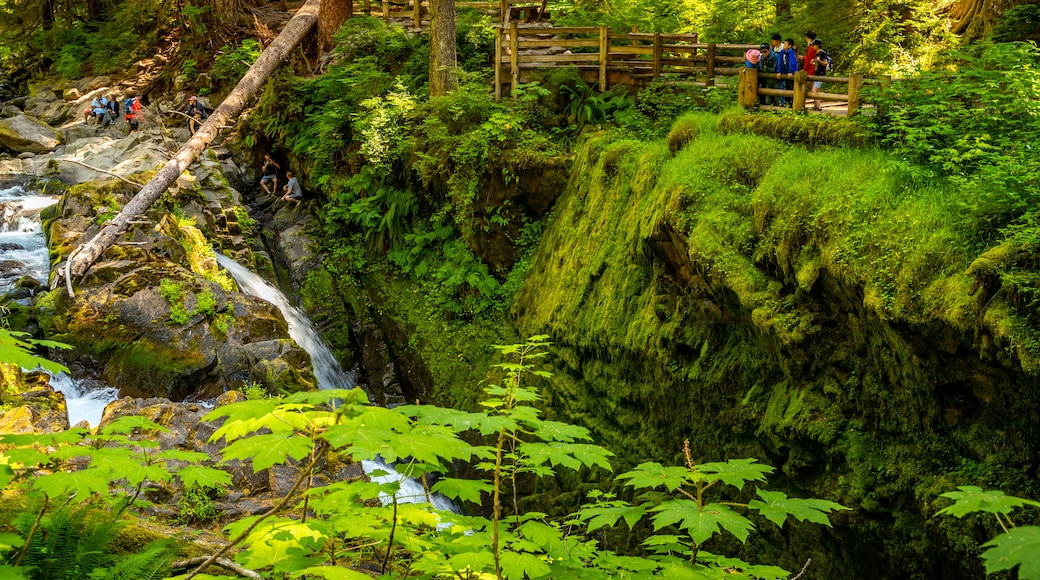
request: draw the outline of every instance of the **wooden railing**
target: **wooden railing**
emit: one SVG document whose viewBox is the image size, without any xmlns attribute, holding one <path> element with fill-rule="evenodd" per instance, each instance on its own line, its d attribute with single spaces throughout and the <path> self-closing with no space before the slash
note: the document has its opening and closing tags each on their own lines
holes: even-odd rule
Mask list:
<svg viewBox="0 0 1040 580">
<path fill-rule="evenodd" d="M 796 72 L 791 80 L 793 85 L 791 89 L 778 89 L 759 86 L 759 77 L 761 73 L 756 69 L 743 68 L 740 72 L 738 95 L 738 102 L 746 108 L 759 108 L 765 110 L 779 110 L 787 107 L 781 107 L 761 104 L 761 96 L 780 97 L 791 100 L 791 108 L 796 111 L 804 111 L 806 99 L 814 99 L 818 102 L 830 102 L 842 105 L 831 112 L 851 116 L 862 110 L 861 89 L 864 84 L 877 84 L 885 86 L 891 83 L 891 78 L 871 79 L 864 78 L 862 74 L 855 74 L 845 77 L 808 75 L 804 70 Z M 817 81 L 833 85 L 846 85 L 846 92 L 811 92 L 811 84 Z"/>
<path fill-rule="evenodd" d="M 793 110 L 805 110 L 806 97 L 840 105 L 827 110 L 832 114 L 852 115 L 863 109 L 860 90 L 863 84 L 887 84 L 891 79 L 867 79 L 857 73 L 847 77 L 825 76 L 808 76 L 804 70 L 794 74 L 792 89 L 779 89 L 758 87 L 758 69 L 746 69 L 744 54 L 748 49 L 759 48 L 757 44 L 699 43 L 697 34 L 611 33 L 606 26 L 555 28 L 518 26 L 517 22 L 495 27 L 494 83 L 496 100 L 501 100 L 504 85 L 512 89 L 532 79 L 531 71 L 553 67 L 575 67 L 586 81 L 597 84 L 600 91 L 606 91 L 610 86 L 621 84 L 639 88 L 658 78 L 666 78 L 668 83 L 701 86 L 729 86 L 733 77 L 739 77 L 738 101 L 748 108 L 777 109 L 782 107 L 759 105 L 759 95 L 781 97 L 791 101 Z M 812 81 L 821 81 L 827 85 L 828 91 L 810 92 Z M 841 86 L 846 86 L 846 92 L 830 92 Z"/>
<path fill-rule="evenodd" d="M 745 50 L 759 45 L 699 43 L 697 34 L 611 33 L 607 27 L 533 28 L 521 27 L 513 22 L 506 26 L 496 26 L 495 54 L 493 60 L 496 99 L 501 99 L 503 85 L 514 88 L 529 79 L 531 70 L 553 67 L 573 66 L 589 81 L 596 83 L 602 92 L 615 84 L 642 86 L 657 78 L 666 77 L 671 81 L 703 86 L 724 85 L 718 78 L 738 75 L 743 66 Z"/>
</svg>

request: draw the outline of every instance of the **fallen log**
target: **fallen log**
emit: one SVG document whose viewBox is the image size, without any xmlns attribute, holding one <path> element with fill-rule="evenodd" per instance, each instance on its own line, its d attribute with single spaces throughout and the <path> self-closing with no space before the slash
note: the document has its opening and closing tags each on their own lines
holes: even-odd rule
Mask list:
<svg viewBox="0 0 1040 580">
<path fill-rule="evenodd" d="M 255 96 L 274 71 L 317 23 L 320 0 L 307 0 L 279 34 L 264 51 L 231 92 L 212 113 L 195 134 L 122 209 L 118 214 L 76 252 L 69 256 L 71 267 L 66 270 L 75 279 L 81 278 L 90 266 L 126 231 L 130 221 L 145 213 L 150 206 L 166 191 L 217 135 L 221 127 L 236 117 Z"/>
</svg>

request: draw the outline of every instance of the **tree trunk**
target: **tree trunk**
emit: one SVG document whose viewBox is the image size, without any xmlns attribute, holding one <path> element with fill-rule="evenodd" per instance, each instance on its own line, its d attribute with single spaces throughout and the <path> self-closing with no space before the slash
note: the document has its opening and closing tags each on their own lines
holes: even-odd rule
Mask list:
<svg viewBox="0 0 1040 580">
<path fill-rule="evenodd" d="M 792 12 L 791 4 L 791 0 L 776 0 L 776 16 L 779 17 L 786 15 L 790 16 Z"/>
<path fill-rule="evenodd" d="M 455 12 L 454 0 L 431 0 L 430 5 L 430 92 L 431 96 L 439 96 L 452 92 L 458 87 Z"/>
<path fill-rule="evenodd" d="M 95 22 L 100 18 L 101 14 L 101 9 L 100 4 L 98 0 L 87 0 L 86 4 L 87 10 L 87 14 L 86 18 L 87 22 Z"/>
<path fill-rule="evenodd" d="M 245 4 L 243 0 L 214 0 L 213 3 L 218 24 L 231 27 L 237 24 L 239 16 L 244 13 Z"/>
<path fill-rule="evenodd" d="M 129 222 L 145 212 L 169 187 L 217 135 L 219 128 L 235 118 L 255 95 L 271 75 L 317 22 L 320 0 L 307 0 L 272 43 L 265 50 L 237 85 L 187 143 L 159 171 L 126 206 L 75 254 L 70 268 L 73 279 L 81 277 L 86 271 L 116 240 L 127 229 Z"/>
<path fill-rule="evenodd" d="M 44 31 L 53 29 L 54 24 L 54 5 L 53 0 L 44 0 L 41 5 L 41 27 Z"/>
<path fill-rule="evenodd" d="M 353 11 L 353 0 L 324 0 L 321 5 L 318 19 L 317 32 L 318 49 L 321 55 L 329 51 L 336 45 L 333 38 L 334 34 L 347 18 L 351 18 Z"/>
</svg>

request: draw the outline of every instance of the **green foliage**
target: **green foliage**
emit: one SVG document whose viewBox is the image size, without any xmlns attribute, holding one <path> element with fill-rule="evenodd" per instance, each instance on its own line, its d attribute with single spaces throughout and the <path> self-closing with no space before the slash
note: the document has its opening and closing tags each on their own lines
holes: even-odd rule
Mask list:
<svg viewBox="0 0 1040 580">
<path fill-rule="evenodd" d="M 1018 568 L 1018 578 L 1022 580 L 1040 580 L 1040 526 L 1015 526 L 1009 515 L 1017 508 L 1024 506 L 1036 508 L 1040 507 L 1040 502 L 1007 495 L 1000 491 L 992 490 L 986 491 L 976 486 L 959 486 L 958 491 L 944 493 L 940 496 L 953 500 L 953 504 L 939 511 L 937 515 L 950 515 L 960 518 L 977 513 L 988 513 L 993 515 L 1003 532 L 984 544 L 985 551 L 981 554 L 987 574 Z"/>
<path fill-rule="evenodd" d="M 33 353 L 33 348 L 40 347 L 69 349 L 69 345 L 53 341 L 32 339 L 28 333 L 10 330 L 6 328 L 0 328 L 0 362 L 17 365 L 22 368 L 30 370 L 40 367 L 52 373 L 63 372 L 69 372 L 65 366 L 48 360 Z"/>
<path fill-rule="evenodd" d="M 220 515 L 220 511 L 210 494 L 220 493 L 222 488 L 216 487 L 204 487 L 197 483 L 185 484 L 178 502 L 179 520 L 185 524 L 195 524 L 213 521 Z"/>
<path fill-rule="evenodd" d="M 210 74 L 213 80 L 226 87 L 233 87 L 245 74 L 249 68 L 259 57 L 263 48 L 258 41 L 251 39 L 244 39 L 239 46 L 233 48 L 226 46 L 217 52 Z"/>
<path fill-rule="evenodd" d="M 1032 160 L 1035 155 L 1032 144 L 1040 141 L 1040 48 L 1026 43 L 986 44 L 963 52 L 951 52 L 948 57 L 950 69 L 928 73 L 881 90 L 876 97 L 880 113 L 871 127 L 879 138 L 910 162 L 927 168 L 928 176 L 941 176 L 973 192 L 974 201 L 964 207 L 974 217 L 982 235 L 987 236 L 1036 207 L 1039 200 L 1032 194 L 1040 190 L 1040 170 Z"/>
</svg>

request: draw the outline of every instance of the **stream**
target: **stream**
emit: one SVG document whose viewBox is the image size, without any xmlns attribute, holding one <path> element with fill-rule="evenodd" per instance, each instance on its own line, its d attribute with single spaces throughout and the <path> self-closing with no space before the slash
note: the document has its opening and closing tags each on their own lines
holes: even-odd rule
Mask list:
<svg viewBox="0 0 1040 580">
<path fill-rule="evenodd" d="M 46 195 L 20 185 L 0 186 L 0 293 L 10 293 L 19 279 L 28 276 L 42 283 L 47 281 L 49 274 L 49 261 L 47 247 L 40 220 L 40 211 L 56 203 L 59 197 Z M 97 425 L 107 404 L 117 398 L 118 390 L 114 388 L 87 388 L 66 373 L 51 374 L 50 383 L 54 389 L 65 394 L 70 426 L 85 420 L 91 425 Z M 26 296 L 15 301 L 22 305 L 29 305 L 32 296 Z"/>
</svg>

